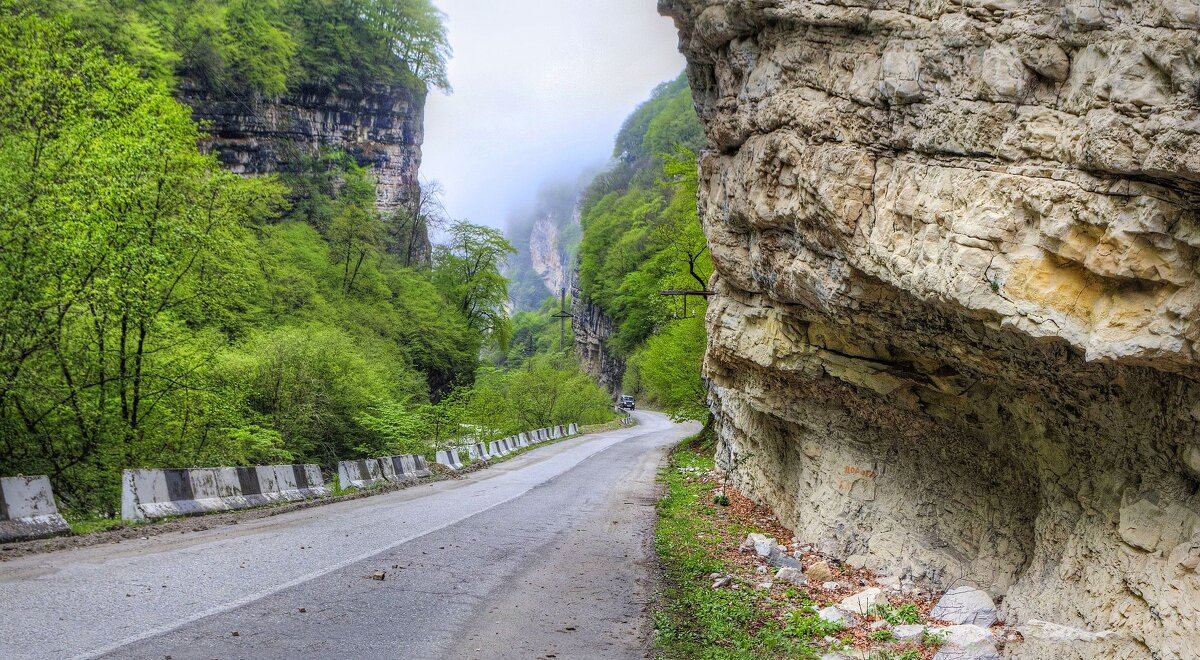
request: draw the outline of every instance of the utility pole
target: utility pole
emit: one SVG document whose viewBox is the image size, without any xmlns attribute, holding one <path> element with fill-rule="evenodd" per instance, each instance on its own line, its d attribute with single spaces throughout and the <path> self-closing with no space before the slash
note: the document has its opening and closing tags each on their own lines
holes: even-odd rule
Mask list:
<svg viewBox="0 0 1200 660">
<path fill-rule="evenodd" d="M 560 352 L 564 351 L 565 343 L 565 326 L 566 320 L 574 316 L 566 309 L 565 302 L 565 288 L 560 288 L 560 311 L 551 317 L 560 319 Z"/>
<path fill-rule="evenodd" d="M 659 295 L 666 296 L 677 296 L 683 298 L 683 318 L 688 318 L 687 313 L 687 300 L 689 296 L 694 296 L 701 297 L 706 299 L 716 293 L 710 290 L 662 290 Z"/>
</svg>

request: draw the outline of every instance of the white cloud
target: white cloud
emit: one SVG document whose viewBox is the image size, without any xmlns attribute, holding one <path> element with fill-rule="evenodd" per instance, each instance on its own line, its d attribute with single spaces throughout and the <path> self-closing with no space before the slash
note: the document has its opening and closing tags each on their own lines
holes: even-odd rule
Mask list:
<svg viewBox="0 0 1200 660">
<path fill-rule="evenodd" d="M 676 77 L 685 63 L 676 50 L 677 36 L 670 20 L 657 15 L 654 0 L 434 0 L 448 16 L 449 36 L 456 54 L 449 67 L 453 95 L 431 94 L 427 106 L 423 177 L 441 181 L 446 189 L 446 206 L 453 217 L 502 228 L 508 210 L 533 197 L 541 181 L 573 176 L 581 167 L 608 159 L 619 124 L 661 82 Z"/>
</svg>

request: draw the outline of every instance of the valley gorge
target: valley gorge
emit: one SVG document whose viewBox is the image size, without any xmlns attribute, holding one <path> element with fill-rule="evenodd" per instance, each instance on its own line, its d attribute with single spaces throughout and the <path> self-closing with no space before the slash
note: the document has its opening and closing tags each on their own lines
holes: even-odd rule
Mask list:
<svg viewBox="0 0 1200 660">
<path fill-rule="evenodd" d="M 1087 643 L 1061 644 L 1032 636 L 1005 649 L 1013 657 L 1187 658 L 1200 646 L 1200 391 L 1197 344 L 1200 334 L 1200 6 L 1177 0 L 1022 2 L 814 2 L 795 0 L 659 0 L 659 11 L 675 20 L 698 112 L 711 145 L 700 161 L 700 215 L 715 265 L 705 370 L 718 439 L 718 465 L 744 494 L 771 507 L 797 537 L 853 564 L 941 588 L 970 583 L 998 598 L 1006 625 L 1039 619 L 1079 629 Z"/>
</svg>

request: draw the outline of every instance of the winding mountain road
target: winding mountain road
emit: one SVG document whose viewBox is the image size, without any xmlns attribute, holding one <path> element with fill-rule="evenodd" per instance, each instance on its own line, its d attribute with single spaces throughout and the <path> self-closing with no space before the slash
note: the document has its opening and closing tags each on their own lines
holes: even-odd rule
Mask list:
<svg viewBox="0 0 1200 660">
<path fill-rule="evenodd" d="M 450 480 L 206 530 L 32 556 L 0 564 L 0 658 L 328 658 L 640 658 L 648 652 L 651 624 L 645 607 L 653 592 L 653 532 L 656 472 L 668 446 L 699 430 L 695 425 L 676 425 L 660 413 L 638 412 L 639 426 L 590 435 L 539 448 L 494 467 Z M 379 570 L 387 579 L 370 579 Z"/>
</svg>

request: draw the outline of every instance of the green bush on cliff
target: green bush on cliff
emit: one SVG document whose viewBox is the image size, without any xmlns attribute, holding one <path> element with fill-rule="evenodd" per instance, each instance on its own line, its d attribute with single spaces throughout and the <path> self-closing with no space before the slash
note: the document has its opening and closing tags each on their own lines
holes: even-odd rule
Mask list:
<svg viewBox="0 0 1200 660">
<path fill-rule="evenodd" d="M 445 69 L 450 52 L 443 16 L 429 0 L 6 0 L 3 10 L 13 13 L 23 11 L 71 19 L 79 38 L 96 45 L 110 55 L 119 56 L 160 80 L 179 74 L 194 79 L 217 96 L 244 103 L 256 93 L 270 98 L 301 87 L 331 92 L 344 84 L 356 89 L 379 83 L 404 85 L 423 94 L 428 88 L 450 89 Z"/>
</svg>

